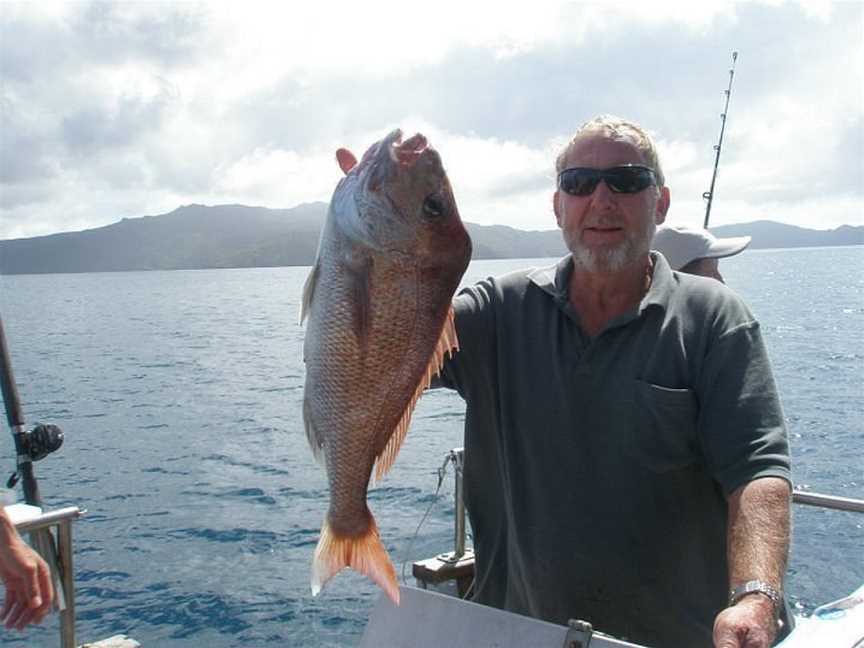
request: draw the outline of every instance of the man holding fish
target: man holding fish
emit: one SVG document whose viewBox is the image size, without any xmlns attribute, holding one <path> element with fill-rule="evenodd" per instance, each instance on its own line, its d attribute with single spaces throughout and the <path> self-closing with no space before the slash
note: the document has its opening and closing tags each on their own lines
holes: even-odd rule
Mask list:
<svg viewBox="0 0 864 648">
<path fill-rule="evenodd" d="M 672 272 L 663 256 L 650 252 L 652 236 L 669 208 L 670 196 L 652 139 L 635 123 L 604 116 L 583 125 L 558 157 L 553 209 L 570 254 L 553 267 L 522 271 L 484 281 L 461 292 L 454 302 L 459 351 L 444 361 L 440 384 L 456 389 L 466 399 L 465 490 L 476 554 L 474 601 L 557 623 L 580 617 L 607 633 L 651 646 L 768 647 L 775 640 L 789 540 L 790 462 L 782 411 L 758 323 L 738 297 L 719 282 Z M 428 365 L 432 370 L 451 345 L 438 343 Z M 448 319 L 432 328 L 453 341 Z M 415 370 L 409 383 L 422 384 L 428 375 Z M 334 490 L 336 465 L 328 459 L 328 474 Z M 342 445 L 329 436 L 318 448 Z M 393 456 L 377 450 L 387 467 Z M 454 256 L 444 245 L 438 254 Z"/>
</svg>

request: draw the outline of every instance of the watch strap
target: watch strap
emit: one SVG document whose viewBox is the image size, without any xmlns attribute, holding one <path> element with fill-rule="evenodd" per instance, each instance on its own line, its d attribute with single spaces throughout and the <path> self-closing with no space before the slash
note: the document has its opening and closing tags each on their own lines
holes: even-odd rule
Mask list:
<svg viewBox="0 0 864 648">
<path fill-rule="evenodd" d="M 752 593 L 758 593 L 767 597 L 772 601 L 775 611 L 775 615 L 778 614 L 781 606 L 781 596 L 779 591 L 764 581 L 758 580 L 750 580 L 739 585 L 730 591 L 729 600 L 729 607 L 734 606 L 741 598 Z"/>
</svg>

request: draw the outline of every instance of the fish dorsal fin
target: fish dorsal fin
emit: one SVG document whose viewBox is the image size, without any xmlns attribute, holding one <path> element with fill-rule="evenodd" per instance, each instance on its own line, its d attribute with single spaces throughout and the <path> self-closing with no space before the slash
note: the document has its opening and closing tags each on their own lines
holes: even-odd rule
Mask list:
<svg viewBox="0 0 864 648">
<path fill-rule="evenodd" d="M 300 315 L 299 322 L 301 325 L 308 314 L 310 310 L 319 272 L 319 266 L 318 257 L 316 260 L 304 284 L 302 296 Z"/>
<path fill-rule="evenodd" d="M 425 390 L 430 386 L 432 378 L 440 372 L 444 362 L 445 354 L 450 355 L 459 348 L 454 319 L 454 311 L 451 304 L 447 314 L 441 335 L 430 359 L 428 365 L 385 448 L 377 458 L 375 469 L 375 480 L 379 482 L 392 466 L 405 438 L 416 403 Z"/>
</svg>

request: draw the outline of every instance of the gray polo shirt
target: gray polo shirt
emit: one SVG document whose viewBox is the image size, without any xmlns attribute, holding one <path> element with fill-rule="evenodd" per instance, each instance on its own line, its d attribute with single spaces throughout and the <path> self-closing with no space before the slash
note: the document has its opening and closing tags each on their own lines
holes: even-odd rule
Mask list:
<svg viewBox="0 0 864 648">
<path fill-rule="evenodd" d="M 491 278 L 461 292 L 456 299 L 456 323 L 461 349 L 445 366 L 441 384 L 457 389 L 465 400 L 466 495 L 477 559 L 475 601 L 558 623 L 580 617 L 599 630 L 656 647 L 710 646 L 713 620 L 728 598 L 725 496 L 752 479 L 769 475 L 790 479 L 789 449 L 780 403 L 758 323 L 738 297 L 719 281 L 672 272 L 662 256 L 654 254 L 655 269 L 650 290 L 635 311 L 613 321 L 593 339 L 585 336 L 566 296 L 573 261 L 568 256 L 556 266 Z"/>
</svg>

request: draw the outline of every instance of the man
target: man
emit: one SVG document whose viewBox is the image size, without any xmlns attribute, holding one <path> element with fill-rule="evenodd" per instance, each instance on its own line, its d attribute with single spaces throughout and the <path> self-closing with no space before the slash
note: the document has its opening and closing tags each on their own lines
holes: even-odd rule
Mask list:
<svg viewBox="0 0 864 648">
<path fill-rule="evenodd" d="M 54 591 L 49 569 L 44 560 L 21 539 L 4 508 L 0 505 L 0 578 L 5 586 L 5 595 L 4 604 L 0 613 L 0 621 L 5 621 L 5 628 L 21 630 L 30 623 L 39 623 L 50 612 L 54 595 Z"/>
<path fill-rule="evenodd" d="M 680 226 L 663 225 L 657 229 L 652 245 L 653 249 L 664 255 L 672 270 L 713 278 L 725 283 L 723 277 L 719 271 L 719 259 L 735 255 L 747 248 L 751 240 L 750 236 L 725 238 L 719 239 L 706 230 Z"/>
<path fill-rule="evenodd" d="M 722 284 L 673 274 L 663 256 L 648 252 L 656 226 L 663 222 L 671 200 L 652 140 L 637 124 L 603 116 L 582 126 L 557 160 L 558 183 L 552 206 L 570 253 L 555 267 L 511 273 L 466 289 L 454 300 L 461 351 L 445 364 L 440 383 L 458 390 L 466 400 L 465 487 L 476 552 L 475 601 L 558 623 L 579 617 L 616 636 L 655 647 L 768 647 L 775 638 L 777 611 L 789 544 L 790 473 L 787 438 L 778 396 L 757 321 L 738 298 Z"/>
</svg>

